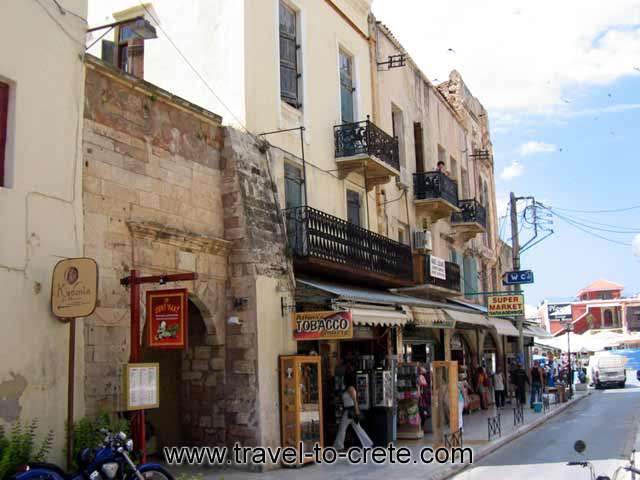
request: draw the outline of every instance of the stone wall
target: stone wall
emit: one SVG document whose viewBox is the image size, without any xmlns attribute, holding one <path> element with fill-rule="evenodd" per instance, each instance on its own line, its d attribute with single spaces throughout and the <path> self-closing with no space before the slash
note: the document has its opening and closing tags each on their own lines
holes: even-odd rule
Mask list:
<svg viewBox="0 0 640 480">
<path fill-rule="evenodd" d="M 171 361 L 180 362 L 180 394 L 170 402 L 180 419 L 181 441 L 186 444 L 258 444 L 265 435 L 261 429 L 258 330 L 271 331 L 271 321 L 284 328 L 279 302 L 270 302 L 267 309 L 258 305 L 258 293 L 271 298 L 276 291 L 288 296 L 293 280 L 291 263 L 286 255 L 284 227 L 278 210 L 276 185 L 271 175 L 269 150 L 259 139 L 233 129 L 220 127 L 220 118 L 141 80 L 119 73 L 95 58 L 88 57 L 83 150 L 83 194 L 85 217 L 85 255 L 97 259 L 100 269 L 99 308 L 84 322 L 86 333 L 86 391 L 87 413 L 122 410 L 122 368 L 129 358 L 130 315 L 129 292 L 119 283 L 134 267 L 142 275 L 197 272 L 198 280 L 167 285 L 143 285 L 140 322 L 144 323 L 144 296 L 147 289 L 187 287 L 190 295 L 190 346 Z M 144 361 L 168 361 L 165 357 L 143 348 Z M 277 386 L 269 385 L 269 405 L 278 405 Z M 279 351 L 275 355 L 270 350 L 267 369 L 276 370 Z M 269 426 L 268 439 L 277 437 L 277 427 Z"/>
</svg>

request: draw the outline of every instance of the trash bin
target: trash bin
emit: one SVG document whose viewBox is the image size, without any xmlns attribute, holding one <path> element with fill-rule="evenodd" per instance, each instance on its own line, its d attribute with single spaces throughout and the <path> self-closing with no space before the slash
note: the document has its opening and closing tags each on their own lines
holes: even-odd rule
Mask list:
<svg viewBox="0 0 640 480">
<path fill-rule="evenodd" d="M 542 402 L 534 402 L 533 404 L 534 412 L 537 413 L 541 413 L 543 405 Z"/>
</svg>

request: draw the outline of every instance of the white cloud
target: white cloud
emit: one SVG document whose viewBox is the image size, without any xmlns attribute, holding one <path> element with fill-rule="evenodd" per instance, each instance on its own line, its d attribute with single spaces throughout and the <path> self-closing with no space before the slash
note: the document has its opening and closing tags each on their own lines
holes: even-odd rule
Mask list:
<svg viewBox="0 0 640 480">
<path fill-rule="evenodd" d="M 524 167 L 520 162 L 514 161 L 508 166 L 504 168 L 500 174 L 500 178 L 503 180 L 510 180 L 519 176 L 524 173 Z"/>
<path fill-rule="evenodd" d="M 640 257 L 640 234 L 634 236 L 632 243 L 632 249 L 634 256 L 639 257 Z"/>
<path fill-rule="evenodd" d="M 377 19 L 388 25 L 412 57 L 430 78 L 446 79 L 453 68 L 459 71 L 472 91 L 489 110 L 492 121 L 499 120 L 494 124 L 513 123 L 512 113 L 517 117 L 527 114 L 560 114 L 573 111 L 584 92 L 580 87 L 606 84 L 626 75 L 640 75 L 634 68 L 640 66 L 640 2 L 636 0 L 564 0 L 495 0 L 491 2 L 478 2 L 474 0 L 453 0 L 446 2 L 426 2 L 422 0 L 375 0 L 372 5 Z"/>
<path fill-rule="evenodd" d="M 538 153 L 548 153 L 553 152 L 557 150 L 556 146 L 552 144 L 536 141 L 529 141 L 519 146 L 519 155 L 524 156 L 532 155 Z"/>
</svg>

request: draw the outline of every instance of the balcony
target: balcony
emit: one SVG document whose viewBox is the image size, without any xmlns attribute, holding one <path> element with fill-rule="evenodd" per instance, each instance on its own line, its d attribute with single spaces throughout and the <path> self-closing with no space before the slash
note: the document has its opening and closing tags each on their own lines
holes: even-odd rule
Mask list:
<svg viewBox="0 0 640 480">
<path fill-rule="evenodd" d="M 368 191 L 375 186 L 386 183 L 393 177 L 398 176 L 400 171 L 398 141 L 386 133 L 370 121 L 369 117 L 364 121 L 334 126 L 335 156 L 340 178 L 343 178 L 351 172 L 360 172 L 365 176 Z"/>
<path fill-rule="evenodd" d="M 296 271 L 345 279 L 375 286 L 398 287 L 413 285 L 412 257 L 410 247 L 331 215 L 310 207 L 296 207 L 284 211 L 287 227 L 289 244 L 294 258 L 294 266 Z"/>
<path fill-rule="evenodd" d="M 440 219 L 449 217 L 453 214 L 459 212 L 458 203 L 458 187 L 456 182 L 440 171 L 433 171 L 431 172 L 425 172 L 415 173 L 413 178 L 414 188 L 414 202 L 416 209 L 416 214 L 426 218 L 430 224 Z"/>
<path fill-rule="evenodd" d="M 458 264 L 449 261 L 445 261 L 445 272 L 444 279 L 435 277 L 431 275 L 431 256 L 423 254 L 413 254 L 413 260 L 414 282 L 418 285 L 406 290 L 409 292 L 421 295 L 427 294 L 431 296 L 461 296 L 461 283 L 460 268 Z"/>
<path fill-rule="evenodd" d="M 451 225 L 456 236 L 460 236 L 463 243 L 474 237 L 478 234 L 486 232 L 486 210 L 479 202 L 474 199 L 469 199 L 465 200 L 460 200 L 458 204 L 461 211 L 451 214 Z"/>
</svg>

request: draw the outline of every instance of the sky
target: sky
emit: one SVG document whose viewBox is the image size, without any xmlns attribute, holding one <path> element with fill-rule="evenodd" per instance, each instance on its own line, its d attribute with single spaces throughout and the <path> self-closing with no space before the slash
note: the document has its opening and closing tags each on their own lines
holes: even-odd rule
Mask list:
<svg viewBox="0 0 640 480">
<path fill-rule="evenodd" d="M 640 56 L 640 0 L 492 0 L 486 3 L 475 0 L 450 0 L 444 3 L 421 0 L 373 0 L 373 11 L 378 20 L 387 25 L 427 76 L 435 83 L 445 81 L 453 68 L 459 71 L 471 91 L 488 110 L 491 129 L 499 216 L 506 215 L 509 191 L 519 196 L 531 196 L 556 213 L 537 211 L 554 234 L 522 253 L 521 266 L 534 271 L 535 283 L 525 288 L 525 302 L 534 306 L 544 299 L 572 297 L 585 285 L 601 277 L 625 285 L 625 295 L 640 294 Z M 524 244 L 534 233 L 525 222 L 519 243 Z M 511 239 L 508 217 L 502 229 L 504 239 Z M 519 201 L 519 213 L 527 204 Z M 593 213 L 621 209 L 625 211 Z"/>
</svg>

